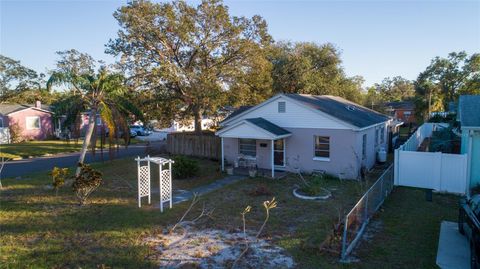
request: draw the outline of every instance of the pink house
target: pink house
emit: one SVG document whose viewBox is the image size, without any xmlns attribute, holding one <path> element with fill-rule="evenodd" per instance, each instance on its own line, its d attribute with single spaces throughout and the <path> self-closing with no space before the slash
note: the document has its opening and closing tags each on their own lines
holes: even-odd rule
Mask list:
<svg viewBox="0 0 480 269">
<path fill-rule="evenodd" d="M 15 125 L 22 139 L 27 140 L 43 140 L 54 134 L 53 113 L 48 106 L 43 106 L 39 100 L 33 105 L 11 104 L 0 104 L 0 128 L 9 128 L 11 132 Z"/>
</svg>

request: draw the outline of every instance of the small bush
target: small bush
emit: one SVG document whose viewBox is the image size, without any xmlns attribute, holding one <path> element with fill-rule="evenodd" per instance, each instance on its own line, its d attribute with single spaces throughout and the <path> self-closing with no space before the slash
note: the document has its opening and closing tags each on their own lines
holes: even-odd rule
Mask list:
<svg viewBox="0 0 480 269">
<path fill-rule="evenodd" d="M 69 170 L 68 168 L 64 168 L 54 167 L 51 172 L 52 180 L 52 184 L 56 195 L 58 194 L 58 190 L 65 184 L 65 180 L 69 172 Z"/>
<path fill-rule="evenodd" d="M 18 143 L 22 142 L 26 140 L 26 138 L 22 136 L 22 130 L 17 122 L 16 122 L 13 121 L 9 123 L 9 131 L 10 135 L 11 143 Z"/>
<path fill-rule="evenodd" d="M 198 175 L 198 173 L 200 169 L 199 165 L 197 161 L 183 156 L 176 156 L 173 158 L 175 163 L 173 164 L 172 171 L 174 179 L 184 179 L 192 177 Z"/>
<path fill-rule="evenodd" d="M 332 180 L 339 179 L 334 176 L 327 174 L 323 174 L 325 175 L 319 175 L 315 176 L 308 181 L 308 185 L 305 185 L 300 188 L 300 191 L 306 194 L 311 196 L 315 196 L 324 193 L 326 188 L 326 181 L 328 180 Z"/>
<path fill-rule="evenodd" d="M 100 185 L 102 181 L 102 173 L 93 169 L 88 164 L 79 163 L 79 167 L 82 169 L 79 175 L 75 177 L 75 180 L 72 186 L 75 193 L 81 205 L 85 204 L 90 194 L 97 189 Z"/>
</svg>

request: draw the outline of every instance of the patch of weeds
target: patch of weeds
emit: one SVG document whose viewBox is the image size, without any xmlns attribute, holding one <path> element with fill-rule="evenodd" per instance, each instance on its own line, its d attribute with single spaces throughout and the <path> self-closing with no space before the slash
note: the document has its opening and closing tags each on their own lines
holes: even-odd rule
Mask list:
<svg viewBox="0 0 480 269">
<path fill-rule="evenodd" d="M 256 186 L 247 193 L 251 196 L 272 196 L 272 192 L 270 190 L 267 186 L 262 184 L 263 185 L 261 185 Z"/>
</svg>

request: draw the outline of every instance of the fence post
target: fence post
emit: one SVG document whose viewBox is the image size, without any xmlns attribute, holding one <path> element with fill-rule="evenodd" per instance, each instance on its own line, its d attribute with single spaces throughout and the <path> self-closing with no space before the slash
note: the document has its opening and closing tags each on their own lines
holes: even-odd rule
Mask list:
<svg viewBox="0 0 480 269">
<path fill-rule="evenodd" d="M 344 259 L 346 258 L 346 252 L 347 246 L 346 248 L 347 241 L 346 243 L 347 237 L 348 223 L 348 219 L 349 215 L 347 213 L 347 216 L 345 218 L 344 229 L 342 241 L 342 249 L 341 258 Z"/>
<path fill-rule="evenodd" d="M 366 194 L 365 201 L 366 199 L 365 206 L 365 215 L 368 220 L 368 207 L 369 195 L 369 191 L 367 191 Z M 364 219 L 363 221 L 365 221 Z"/>
<path fill-rule="evenodd" d="M 399 167 L 400 159 L 399 161 L 400 155 L 400 147 L 399 149 L 395 149 L 394 154 L 394 168 L 393 166 L 394 172 L 394 185 L 399 185 Z"/>
<path fill-rule="evenodd" d="M 385 194 L 383 190 L 384 180 L 385 176 L 383 176 L 380 183 L 381 183 L 381 187 L 379 188 L 381 188 L 381 192 L 380 192 L 382 195 L 382 200 L 387 196 L 386 193 Z"/>
</svg>

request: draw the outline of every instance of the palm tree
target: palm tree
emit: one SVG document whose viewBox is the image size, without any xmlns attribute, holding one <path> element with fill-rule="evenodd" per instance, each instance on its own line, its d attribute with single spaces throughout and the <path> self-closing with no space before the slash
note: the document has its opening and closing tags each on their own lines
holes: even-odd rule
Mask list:
<svg viewBox="0 0 480 269">
<path fill-rule="evenodd" d="M 81 113 L 85 111 L 89 111 L 89 120 L 78 162 L 84 163 L 85 156 L 90 143 L 92 144 L 92 150 L 94 151 L 96 144 L 96 126 L 98 115 L 106 125 L 109 131 L 109 140 L 111 144 L 115 135 L 119 130 L 123 130 L 126 145 L 128 144 L 129 134 L 127 119 L 131 114 L 141 118 L 141 114 L 139 111 L 128 98 L 129 94 L 128 89 L 125 85 L 123 75 L 116 73 L 110 72 L 106 66 L 101 66 L 97 72 L 93 71 L 95 67 L 95 62 L 92 57 L 86 54 L 77 52 L 76 50 L 72 50 L 58 53 L 61 57 L 61 60 L 57 62 L 57 69 L 53 71 L 47 83 L 47 89 L 51 89 L 52 85 L 65 85 L 72 88 L 56 105 L 58 111 L 64 112 L 67 117 L 66 123 L 74 123 Z M 76 176 L 80 174 L 80 167 L 77 167 Z"/>
</svg>

